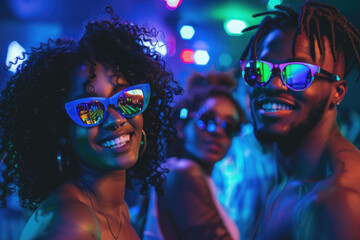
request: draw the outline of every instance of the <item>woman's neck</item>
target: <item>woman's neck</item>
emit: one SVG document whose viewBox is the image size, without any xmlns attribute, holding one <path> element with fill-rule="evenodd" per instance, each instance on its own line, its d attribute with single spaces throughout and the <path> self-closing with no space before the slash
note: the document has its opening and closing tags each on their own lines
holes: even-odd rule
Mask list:
<svg viewBox="0 0 360 240">
<path fill-rule="evenodd" d="M 92 193 L 96 200 L 97 205 L 102 211 L 106 212 L 115 210 L 120 208 L 120 206 L 124 203 L 124 199 L 126 178 L 126 170 L 115 170 L 106 172 L 98 171 L 93 169 L 85 168 L 80 167 L 78 181 L 80 181 L 87 186 Z"/>
</svg>

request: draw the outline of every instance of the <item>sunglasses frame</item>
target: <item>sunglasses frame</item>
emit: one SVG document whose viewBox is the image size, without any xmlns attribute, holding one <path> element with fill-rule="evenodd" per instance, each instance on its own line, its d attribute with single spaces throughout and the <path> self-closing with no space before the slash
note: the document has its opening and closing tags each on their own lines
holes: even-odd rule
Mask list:
<svg viewBox="0 0 360 240">
<path fill-rule="evenodd" d="M 227 122 L 225 121 L 220 121 L 219 123 L 215 116 L 214 120 L 216 121 L 213 124 L 217 127 L 212 131 L 211 132 L 208 128 L 209 125 L 207 123 L 210 121 L 205 122 L 204 120 L 201 120 L 202 115 L 208 112 L 208 109 L 204 108 L 200 108 L 197 112 L 190 112 L 189 114 L 186 108 L 184 108 L 181 110 L 186 109 L 186 116 L 182 116 L 180 112 L 180 118 L 182 119 L 186 119 L 189 117 L 193 118 L 196 120 L 195 123 L 197 127 L 201 130 L 205 130 L 210 133 L 214 132 L 220 126 L 224 131 L 227 137 L 228 137 L 231 139 L 237 135 L 241 130 L 241 124 L 238 122 L 235 123 L 238 124 L 239 124 L 239 129 L 234 129 L 236 130 L 231 132 L 233 133 L 228 134 L 225 129 L 225 126 L 222 125 Z M 204 125 L 205 126 L 201 126 L 200 123 L 201 121 Z"/>
<path fill-rule="evenodd" d="M 140 84 L 131 86 L 120 91 L 112 96 L 108 98 L 98 97 L 90 97 L 78 99 L 65 103 L 65 108 L 67 113 L 74 122 L 83 127 L 91 127 L 99 125 L 106 119 L 107 115 L 107 110 L 109 105 L 114 105 L 118 113 L 122 116 L 126 118 L 133 117 L 140 114 L 145 111 L 148 105 L 150 98 L 151 92 L 149 83 Z M 130 91 L 136 89 L 142 90 L 144 98 L 143 108 L 139 112 L 135 114 L 127 115 L 122 114 L 118 109 L 117 105 L 119 96 L 125 92 Z M 101 102 L 104 106 L 104 115 L 102 119 L 98 123 L 92 124 L 87 124 L 83 123 L 78 114 L 76 108 L 79 104 L 88 102 L 92 102 L 94 101 Z"/>
<path fill-rule="evenodd" d="M 341 80 L 339 76 L 331 73 L 323 69 L 319 66 L 308 63 L 300 62 L 289 62 L 277 64 L 261 60 L 256 60 L 256 62 L 260 62 L 265 64 L 270 68 L 270 72 L 271 74 L 274 68 L 280 70 L 281 80 L 284 85 L 288 88 L 294 91 L 303 91 L 310 87 L 313 82 L 315 78 L 315 74 L 318 73 L 323 74 L 327 76 L 329 80 L 336 82 Z M 291 64 L 296 64 L 305 66 L 309 68 L 311 72 L 312 77 L 310 82 L 308 86 L 306 88 L 300 89 L 296 89 L 286 84 L 282 74 L 284 70 L 288 65 L 293 65 Z M 248 61 L 243 60 L 239 62 L 242 70 L 242 76 L 246 84 L 251 87 L 260 87 L 264 85 L 270 81 L 272 73 L 270 77 L 265 81 L 256 86 L 251 86 L 245 78 L 245 69 L 247 64 L 255 62 L 254 60 L 250 60 Z"/>
</svg>

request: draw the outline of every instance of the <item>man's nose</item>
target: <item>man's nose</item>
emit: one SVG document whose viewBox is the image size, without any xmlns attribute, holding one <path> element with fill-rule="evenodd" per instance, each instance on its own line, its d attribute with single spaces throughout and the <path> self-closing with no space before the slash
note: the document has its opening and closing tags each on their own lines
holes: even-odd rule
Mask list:
<svg viewBox="0 0 360 240">
<path fill-rule="evenodd" d="M 282 79 L 281 78 L 281 74 L 279 70 L 276 69 L 275 68 L 271 74 L 269 81 L 264 85 L 264 88 L 269 91 L 283 90 L 287 90 L 287 88 L 283 83 Z"/>
</svg>

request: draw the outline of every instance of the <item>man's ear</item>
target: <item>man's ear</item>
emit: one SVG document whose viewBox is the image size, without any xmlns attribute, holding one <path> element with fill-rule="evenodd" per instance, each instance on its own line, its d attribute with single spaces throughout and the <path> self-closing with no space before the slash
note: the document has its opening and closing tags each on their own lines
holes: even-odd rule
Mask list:
<svg viewBox="0 0 360 240">
<path fill-rule="evenodd" d="M 347 84 L 346 80 L 341 80 L 338 82 L 336 82 L 335 87 L 335 95 L 334 93 L 332 103 L 335 105 L 339 105 L 345 96 L 347 91 Z"/>
<path fill-rule="evenodd" d="M 183 139 L 185 137 L 184 130 L 184 123 L 182 121 L 178 121 L 175 123 L 177 138 L 179 139 Z"/>
</svg>

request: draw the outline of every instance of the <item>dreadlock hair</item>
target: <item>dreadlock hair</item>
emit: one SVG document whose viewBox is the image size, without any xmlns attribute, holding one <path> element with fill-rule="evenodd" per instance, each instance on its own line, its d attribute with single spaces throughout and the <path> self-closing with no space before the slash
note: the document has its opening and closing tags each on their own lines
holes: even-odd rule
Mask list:
<svg viewBox="0 0 360 240">
<path fill-rule="evenodd" d="M 336 52 L 343 52 L 345 63 L 345 77 L 349 74 L 356 64 L 359 73 L 357 80 L 360 78 L 360 33 L 358 29 L 340 13 L 338 9 L 328 4 L 312 1 L 306 1 L 301 7 L 299 13 L 295 12 L 292 8 L 282 5 L 275 6 L 276 10 L 264 12 L 253 15 L 253 17 L 266 16 L 259 25 L 251 26 L 243 31 L 249 31 L 253 29 L 257 29 L 257 31 L 248 44 L 240 59 L 244 61 L 247 56 L 251 59 L 257 59 L 257 47 L 261 40 L 271 32 L 277 29 L 295 28 L 296 29 L 294 38 L 292 42 L 292 54 L 295 55 L 295 47 L 297 36 L 302 33 L 306 34 L 310 41 L 311 58 L 315 61 L 315 39 L 318 43 L 321 57 L 323 59 L 325 50 L 323 36 L 329 40 L 334 62 L 336 62 L 338 57 Z"/>
</svg>

